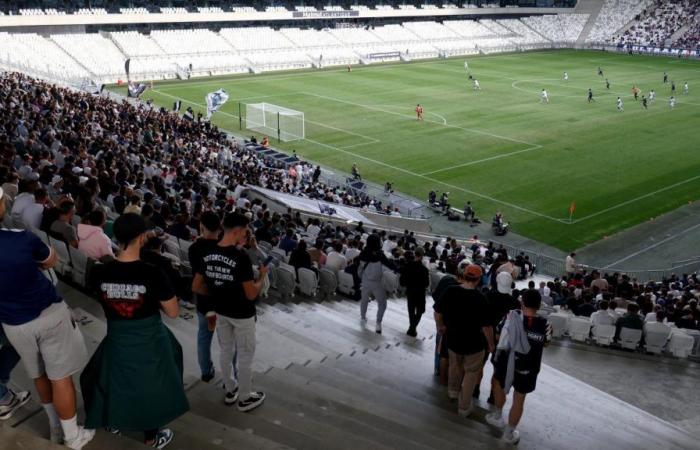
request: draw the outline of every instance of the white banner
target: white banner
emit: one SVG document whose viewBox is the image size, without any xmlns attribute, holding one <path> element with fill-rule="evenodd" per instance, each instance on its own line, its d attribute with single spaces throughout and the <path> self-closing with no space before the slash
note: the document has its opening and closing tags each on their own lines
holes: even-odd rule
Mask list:
<svg viewBox="0 0 700 450">
<path fill-rule="evenodd" d="M 311 199 L 283 193 L 254 186 L 248 186 L 250 190 L 257 192 L 273 200 L 275 200 L 295 210 L 308 213 L 325 215 L 337 219 L 348 221 L 358 222 L 362 221 L 366 225 L 378 225 L 362 214 L 359 209 L 319 200 Z"/>
</svg>

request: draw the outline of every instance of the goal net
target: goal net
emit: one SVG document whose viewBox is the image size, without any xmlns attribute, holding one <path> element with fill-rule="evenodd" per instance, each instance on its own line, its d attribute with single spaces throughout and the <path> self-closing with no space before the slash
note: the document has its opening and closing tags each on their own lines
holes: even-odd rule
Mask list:
<svg viewBox="0 0 700 450">
<path fill-rule="evenodd" d="M 245 128 L 256 132 L 273 136 L 278 136 L 281 141 L 291 141 L 305 139 L 305 130 L 304 113 L 269 103 L 246 104 Z"/>
</svg>

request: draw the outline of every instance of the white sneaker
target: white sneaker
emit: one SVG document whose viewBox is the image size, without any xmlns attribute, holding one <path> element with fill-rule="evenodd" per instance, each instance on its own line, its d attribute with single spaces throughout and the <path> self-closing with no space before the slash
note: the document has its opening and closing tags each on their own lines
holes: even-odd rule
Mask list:
<svg viewBox="0 0 700 450">
<path fill-rule="evenodd" d="M 70 440 L 65 440 L 65 446 L 73 450 L 80 450 L 95 437 L 95 430 L 90 430 L 80 427 L 78 433 L 76 437 Z"/>
<path fill-rule="evenodd" d="M 503 438 L 502 436 L 503 441 L 507 443 L 512 445 L 516 445 L 518 443 L 520 439 L 520 435 L 518 430 L 513 430 L 512 432 L 508 433 L 509 432 L 504 433 Z"/>
<path fill-rule="evenodd" d="M 0 420 L 7 420 L 11 418 L 15 411 L 22 407 L 24 405 L 30 400 L 31 394 L 27 391 L 22 391 L 16 393 L 9 389 L 8 392 L 11 396 L 11 397 L 8 403 L 0 406 Z"/>
<path fill-rule="evenodd" d="M 502 416 L 502 414 L 498 414 L 493 412 L 492 413 L 488 413 L 485 417 L 486 422 L 490 425 L 501 429 L 505 427 L 505 422 Z"/>
<path fill-rule="evenodd" d="M 60 426 L 52 427 L 50 429 L 50 441 L 55 444 L 59 444 L 59 445 L 63 444 L 64 436 L 62 427 L 59 425 Z"/>
<path fill-rule="evenodd" d="M 375 327 L 375 331 L 377 334 L 381 334 L 382 332 L 382 326 L 380 322 L 378 322 Z"/>
<path fill-rule="evenodd" d="M 470 416 L 473 413 L 474 409 L 474 405 L 472 404 L 466 409 L 458 409 L 458 415 L 461 417 L 466 418 Z"/>
<path fill-rule="evenodd" d="M 448 398 L 454 400 L 458 399 L 459 395 L 459 391 L 448 390 L 447 393 Z"/>
</svg>

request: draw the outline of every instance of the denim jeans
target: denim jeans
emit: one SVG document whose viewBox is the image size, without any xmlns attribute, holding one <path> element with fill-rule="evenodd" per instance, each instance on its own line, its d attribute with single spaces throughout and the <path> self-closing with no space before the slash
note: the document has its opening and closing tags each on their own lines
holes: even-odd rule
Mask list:
<svg viewBox="0 0 700 450">
<path fill-rule="evenodd" d="M 8 388 L 6 386 L 9 381 L 11 372 L 20 360 L 20 356 L 10 344 L 5 335 L 2 327 L 0 324 L 0 403 L 4 400 L 8 392 Z"/>
<path fill-rule="evenodd" d="M 214 368 L 211 356 L 211 344 L 214 332 L 209 331 L 206 316 L 197 311 L 198 323 L 197 348 L 199 366 L 202 376 L 210 374 L 214 372 Z M 233 360 L 233 366 L 234 376 L 238 377 L 237 355 L 234 351 Z"/>
</svg>

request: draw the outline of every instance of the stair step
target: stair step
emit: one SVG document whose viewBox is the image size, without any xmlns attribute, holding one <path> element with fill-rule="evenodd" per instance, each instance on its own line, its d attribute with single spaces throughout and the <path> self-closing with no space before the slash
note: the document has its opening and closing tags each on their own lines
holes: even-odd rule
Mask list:
<svg viewBox="0 0 700 450">
<path fill-rule="evenodd" d="M 234 407 L 226 406 L 223 402 L 223 390 L 201 383 L 192 388 L 188 394 L 192 413 L 245 432 L 277 442 L 284 442 L 287 446 L 307 450 L 327 450 L 328 446 L 323 440 L 319 439 L 314 430 L 309 433 L 304 432 L 304 427 L 295 428 L 295 422 L 288 411 L 284 411 L 274 405 L 274 400 L 268 398 L 264 405 L 257 409 L 247 413 L 241 413 Z"/>
<path fill-rule="evenodd" d="M 295 410 L 307 417 L 313 418 L 327 425 L 331 425 L 346 430 L 352 430 L 355 434 L 364 436 L 372 440 L 392 448 L 411 450 L 424 450 L 430 448 L 434 448 L 435 440 L 432 436 L 366 411 L 358 409 L 344 403 L 320 396 L 313 386 L 303 386 L 293 380 L 286 371 L 272 370 L 256 381 L 265 391 L 275 396 L 275 401 Z"/>
<path fill-rule="evenodd" d="M 315 367 L 293 366 L 284 372 L 287 377 L 295 376 L 301 385 L 305 380 L 310 387 L 326 397 L 335 399 L 365 411 L 371 411 L 385 418 L 391 418 L 403 424 L 429 434 L 433 435 L 434 442 L 438 442 L 438 435 L 444 440 L 443 445 L 454 448 L 460 444 L 469 443 L 471 448 L 500 448 L 497 439 L 489 437 L 489 427 L 466 419 L 461 419 L 455 414 L 448 414 L 426 403 L 418 402 L 404 396 L 400 396 L 387 389 L 374 386 L 370 383 L 360 381 L 340 372 L 331 373 Z M 280 370 L 273 369 L 268 375 Z"/>
<path fill-rule="evenodd" d="M 22 449 L 31 450 L 66 450 L 64 446 L 52 443 L 47 439 L 42 438 L 35 434 L 24 430 L 4 425 L 0 427 L 0 449 L 5 450 L 18 450 Z"/>
<path fill-rule="evenodd" d="M 185 450 L 198 449 L 221 448 L 233 450 L 244 449 L 269 450 L 288 450 L 290 447 L 257 435 L 235 428 L 224 425 L 218 422 L 202 416 L 188 412 L 168 426 L 176 433 L 173 443 L 176 443 Z M 206 444 L 203 446 L 184 446 L 185 440 L 181 439 L 182 435 L 190 436 L 192 433 L 201 438 L 206 435 L 206 439 L 201 439 Z"/>
</svg>

